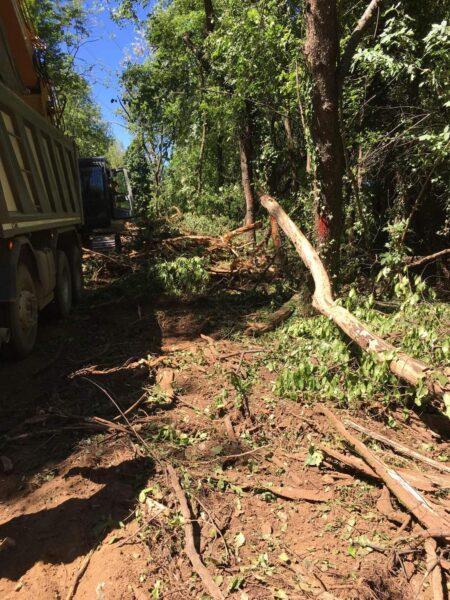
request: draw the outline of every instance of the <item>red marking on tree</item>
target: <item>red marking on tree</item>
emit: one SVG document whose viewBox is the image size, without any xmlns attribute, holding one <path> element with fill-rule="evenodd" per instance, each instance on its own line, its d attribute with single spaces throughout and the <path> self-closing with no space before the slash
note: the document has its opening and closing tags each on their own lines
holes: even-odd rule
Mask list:
<svg viewBox="0 0 450 600">
<path fill-rule="evenodd" d="M 328 220 L 325 215 L 316 214 L 316 220 L 315 224 L 317 237 L 319 242 L 326 241 L 329 237 L 330 231 L 329 224 Z"/>
</svg>

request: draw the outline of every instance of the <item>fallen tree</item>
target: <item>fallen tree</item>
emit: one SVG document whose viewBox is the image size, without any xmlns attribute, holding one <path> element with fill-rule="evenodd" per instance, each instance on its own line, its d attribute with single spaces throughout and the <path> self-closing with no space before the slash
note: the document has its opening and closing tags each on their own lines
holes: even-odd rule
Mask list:
<svg viewBox="0 0 450 600">
<path fill-rule="evenodd" d="M 260 199 L 261 203 L 271 216 L 275 218 L 283 231 L 292 242 L 305 265 L 310 271 L 314 281 L 315 287 L 312 304 L 320 313 L 329 318 L 361 348 L 374 354 L 377 359 L 383 362 L 389 357 L 394 356 L 389 361 L 390 370 L 398 377 L 411 385 L 416 386 L 423 382 L 431 393 L 440 396 L 450 393 L 450 380 L 446 373 L 434 369 L 425 363 L 400 351 L 391 344 L 368 329 L 364 324 L 345 308 L 337 304 L 334 300 L 329 276 L 318 254 L 309 241 L 276 201 L 268 195 L 263 195 Z"/>
</svg>

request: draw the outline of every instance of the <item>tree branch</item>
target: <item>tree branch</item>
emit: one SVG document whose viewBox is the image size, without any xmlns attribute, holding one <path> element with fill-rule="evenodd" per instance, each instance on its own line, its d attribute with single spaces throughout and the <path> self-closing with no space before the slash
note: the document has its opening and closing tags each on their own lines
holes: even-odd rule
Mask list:
<svg viewBox="0 0 450 600">
<path fill-rule="evenodd" d="M 412 268 L 421 266 L 433 261 L 444 257 L 450 255 L 450 248 L 448 248 L 427 256 L 417 257 L 411 258 L 407 263 L 407 268 Z"/>
<path fill-rule="evenodd" d="M 353 30 L 343 52 L 338 69 L 338 79 L 339 89 L 342 89 L 343 83 L 345 78 L 348 74 L 350 68 L 351 62 L 357 47 L 362 39 L 365 32 L 381 5 L 383 0 L 371 0 L 369 4 Z"/>
</svg>

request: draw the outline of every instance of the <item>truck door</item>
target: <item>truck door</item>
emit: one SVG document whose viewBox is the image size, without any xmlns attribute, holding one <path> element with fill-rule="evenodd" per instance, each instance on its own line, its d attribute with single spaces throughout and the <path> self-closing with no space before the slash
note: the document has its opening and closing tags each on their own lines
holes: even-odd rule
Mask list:
<svg viewBox="0 0 450 600">
<path fill-rule="evenodd" d="M 111 185 L 111 192 L 113 204 L 113 219 L 124 221 L 133 218 L 133 201 L 132 192 L 126 169 L 121 168 L 112 170 Z"/>
</svg>

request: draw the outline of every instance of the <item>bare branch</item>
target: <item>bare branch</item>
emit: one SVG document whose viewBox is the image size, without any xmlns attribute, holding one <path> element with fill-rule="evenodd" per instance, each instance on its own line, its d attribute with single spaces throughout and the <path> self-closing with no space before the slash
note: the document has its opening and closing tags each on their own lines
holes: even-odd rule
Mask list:
<svg viewBox="0 0 450 600">
<path fill-rule="evenodd" d="M 362 39 L 365 32 L 381 5 L 383 0 L 371 0 L 363 14 L 356 25 L 346 45 L 341 58 L 338 70 L 338 80 L 339 88 L 342 89 L 344 80 L 348 73 L 350 68 L 351 62 L 357 47 Z"/>
</svg>

